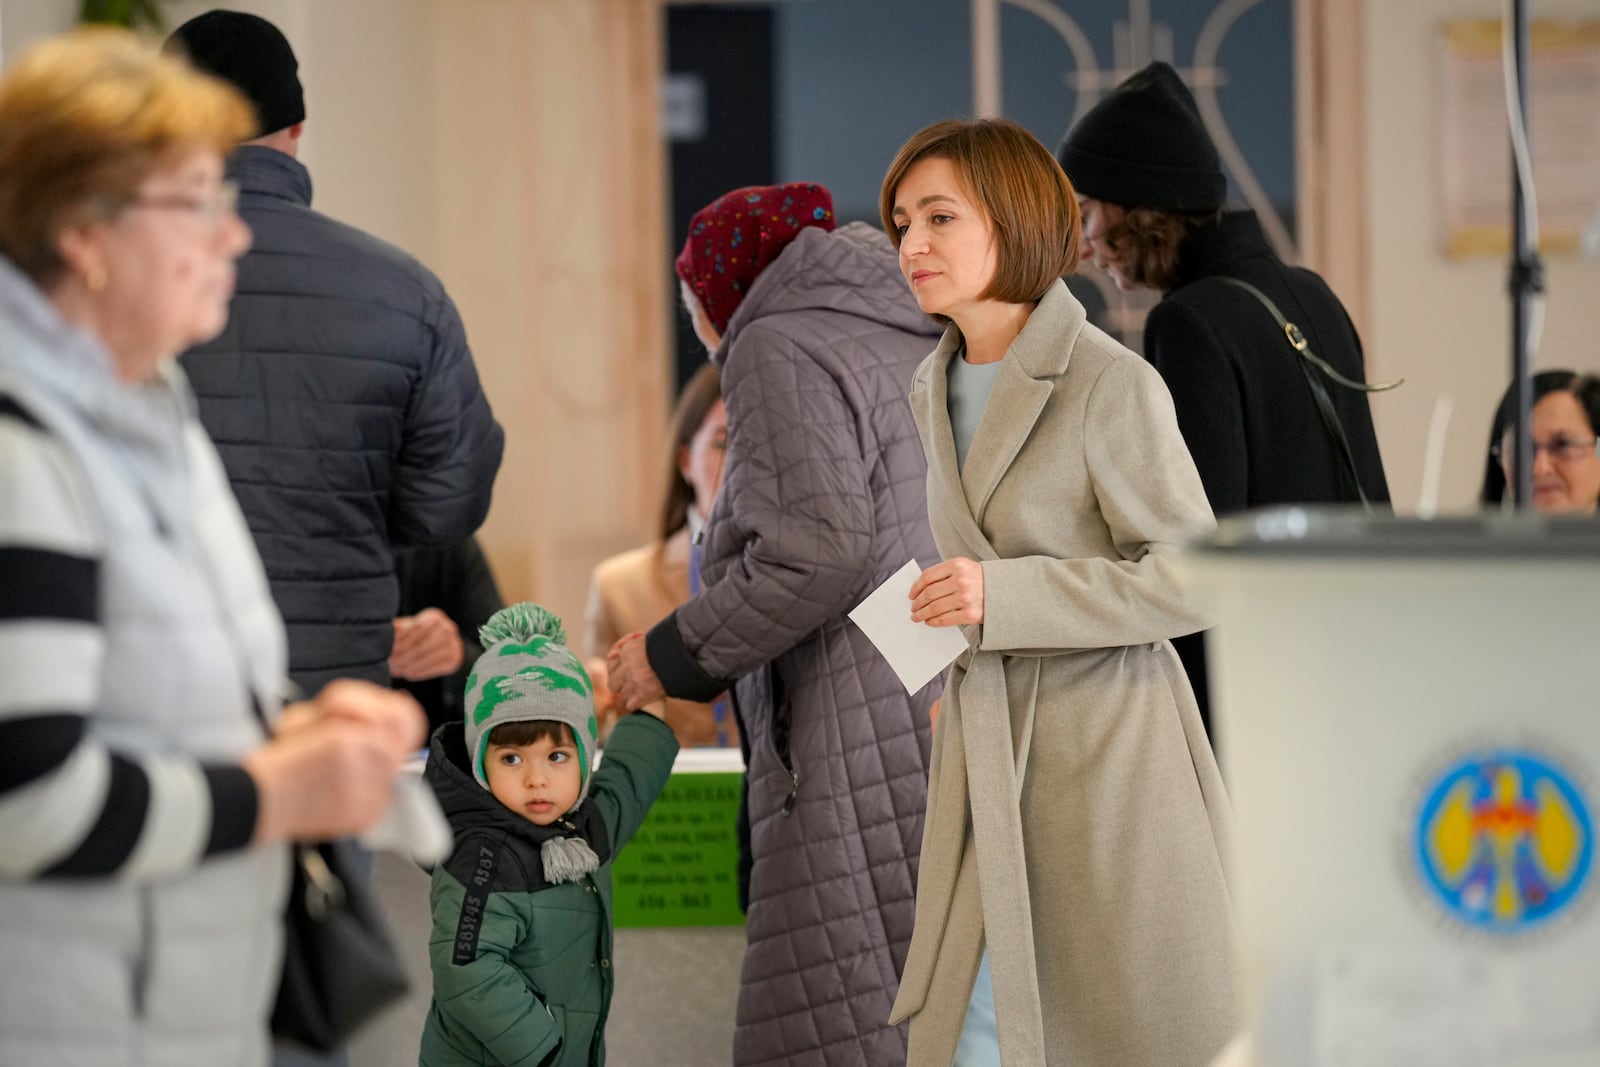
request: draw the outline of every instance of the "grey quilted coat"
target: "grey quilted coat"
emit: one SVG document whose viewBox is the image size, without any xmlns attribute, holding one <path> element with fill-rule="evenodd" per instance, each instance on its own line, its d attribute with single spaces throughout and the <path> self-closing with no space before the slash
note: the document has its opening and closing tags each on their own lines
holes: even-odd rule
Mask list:
<svg viewBox="0 0 1600 1067">
<path fill-rule="evenodd" d="M 653 667 L 670 695 L 705 700 L 738 678 L 735 694 L 746 742 L 750 868 L 747 934 L 733 1058 L 738 1067 L 892 1065 L 906 1060 L 906 1030 L 887 1023 L 911 935 L 930 746 L 927 710 L 941 689 L 938 681 L 911 697 L 846 613 L 913 556 L 925 567 L 939 558 L 926 518 L 926 467 L 907 397 L 915 368 L 936 343 L 938 327 L 917 308 L 899 274 L 896 254 L 880 231 L 855 223 L 831 233 L 808 228 L 758 277 L 729 323 L 718 353 L 731 431 L 725 480 L 703 544 L 707 589 L 650 632 L 647 645 Z"/>
</svg>

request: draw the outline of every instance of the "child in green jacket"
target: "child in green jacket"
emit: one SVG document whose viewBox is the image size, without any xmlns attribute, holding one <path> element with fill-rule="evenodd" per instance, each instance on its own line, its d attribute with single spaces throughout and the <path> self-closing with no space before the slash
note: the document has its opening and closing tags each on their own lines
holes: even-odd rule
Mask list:
<svg viewBox="0 0 1600 1067">
<path fill-rule="evenodd" d="M 567 647 L 560 622 L 543 608 L 525 602 L 500 611 L 479 632 L 485 650 L 467 681 L 465 723 L 444 725 L 434 733 L 426 773 L 455 832 L 454 852 L 432 875 L 430 956 L 435 990 L 421 1042 L 421 1067 L 596 1067 L 604 1063 L 603 1031 L 613 989 L 610 860 L 636 830 L 669 777 L 678 746 L 670 727 L 647 713 L 628 715 L 612 732 L 600 770 L 590 774 L 598 733 L 590 679 Z"/>
</svg>

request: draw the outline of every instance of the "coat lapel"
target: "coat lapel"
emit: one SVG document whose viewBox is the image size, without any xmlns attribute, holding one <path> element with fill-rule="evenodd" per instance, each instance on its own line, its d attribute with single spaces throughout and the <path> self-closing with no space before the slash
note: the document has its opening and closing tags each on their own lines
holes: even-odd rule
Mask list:
<svg viewBox="0 0 1600 1067">
<path fill-rule="evenodd" d="M 949 415 L 948 400 L 948 374 L 950 362 L 960 349 L 961 338 L 958 330 L 950 328 L 936 350 L 921 366 L 914 380 L 911 402 L 929 467 L 929 505 L 941 508 L 967 554 L 978 559 L 992 559 L 997 555 L 976 522 L 965 497 Z M 941 546 L 946 559 L 956 554 Z"/>
<path fill-rule="evenodd" d="M 981 527 L 984 511 L 999 482 L 1031 432 L 1053 389 L 1052 383 L 1031 377 L 1014 356 L 1014 348 L 1004 359 L 981 417 L 961 475 L 961 484 L 972 518 Z"/>
<path fill-rule="evenodd" d="M 999 483 L 1025 443 L 1054 390 L 1055 380 L 1065 373 L 1072 348 L 1086 320 L 1085 309 L 1059 280 L 1046 292 L 1007 353 L 980 420 L 964 468 L 958 465 L 949 418 L 948 375 L 950 361 L 957 357 L 961 339 L 956 329 L 949 330 L 919 376 L 918 387 L 925 390 L 916 414 L 926 440 L 933 485 L 963 538 L 982 551 L 975 554 L 982 559 L 996 556 L 981 528 L 984 513 Z"/>
</svg>

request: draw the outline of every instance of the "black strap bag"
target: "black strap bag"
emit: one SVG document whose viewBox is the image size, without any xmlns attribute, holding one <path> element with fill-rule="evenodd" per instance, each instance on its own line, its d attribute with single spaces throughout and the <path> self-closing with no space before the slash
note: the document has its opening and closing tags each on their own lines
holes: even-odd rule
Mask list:
<svg viewBox="0 0 1600 1067">
<path fill-rule="evenodd" d="M 1364 508 L 1370 513 L 1373 508 L 1362 486 L 1352 449 L 1323 380 L 1324 376 L 1338 385 L 1353 391 L 1372 393 L 1389 391 L 1403 384 L 1403 379 L 1369 385 L 1346 377 L 1311 350 L 1309 342 L 1297 325 L 1287 319 L 1277 305 L 1258 288 L 1240 279 L 1228 276 L 1217 276 L 1219 280 L 1248 292 L 1273 316 L 1298 358 L 1298 363 L 1312 394 L 1323 423 L 1342 461 L 1344 470 Z"/>
</svg>

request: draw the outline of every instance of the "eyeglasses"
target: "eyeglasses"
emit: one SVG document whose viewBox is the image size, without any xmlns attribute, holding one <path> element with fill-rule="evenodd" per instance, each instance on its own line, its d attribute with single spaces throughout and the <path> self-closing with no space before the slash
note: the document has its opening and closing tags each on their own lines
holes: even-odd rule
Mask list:
<svg viewBox="0 0 1600 1067">
<path fill-rule="evenodd" d="M 238 182 L 224 179 L 217 187 L 214 193 L 189 195 L 183 194 L 135 195 L 129 202 L 130 206 L 158 209 L 186 211 L 201 219 L 214 231 L 224 218 L 235 213 L 239 195 Z"/>
<path fill-rule="evenodd" d="M 1536 462 L 1540 451 L 1548 452 L 1552 461 L 1558 464 L 1574 463 L 1590 457 L 1600 456 L 1600 437 L 1571 438 L 1558 434 L 1547 443 L 1531 442 L 1530 461 Z M 1513 461 L 1513 450 L 1510 440 L 1505 440 L 1495 445 L 1491 454 L 1504 466 L 1509 466 Z"/>
</svg>

